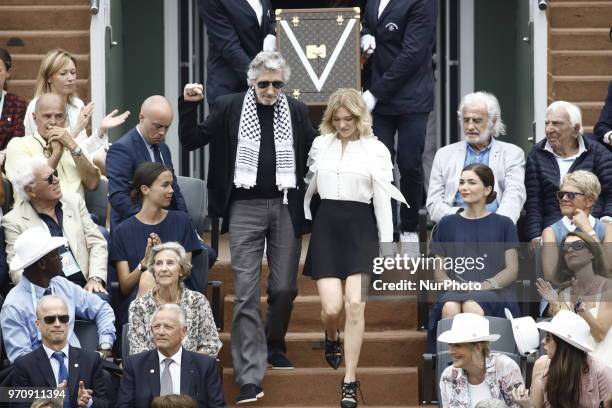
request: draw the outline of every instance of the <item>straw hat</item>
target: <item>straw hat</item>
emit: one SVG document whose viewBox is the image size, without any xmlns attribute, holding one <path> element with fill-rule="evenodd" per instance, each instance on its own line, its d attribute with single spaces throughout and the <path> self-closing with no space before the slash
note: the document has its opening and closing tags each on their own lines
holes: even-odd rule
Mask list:
<svg viewBox="0 0 612 408">
<path fill-rule="evenodd" d="M 586 352 L 592 352 L 594 348 L 590 345 L 589 338 L 590 328 L 587 322 L 580 316 L 568 310 L 560 310 L 553 318 L 550 322 L 540 322 L 536 324 L 538 328 L 555 335 L 566 342 L 579 349 Z"/>
<path fill-rule="evenodd" d="M 438 341 L 445 343 L 455 344 L 456 343 L 465 343 L 485 341 L 493 342 L 500 338 L 500 334 L 490 334 L 489 329 L 489 322 L 485 317 L 472 313 L 462 313 L 454 316 L 452 323 L 451 329 L 443 333 L 438 337 Z"/>
<path fill-rule="evenodd" d="M 31 265 L 52 251 L 66 244 L 67 240 L 63 237 L 52 237 L 48 231 L 41 227 L 35 227 L 24 231 L 16 240 L 14 244 L 14 250 L 15 254 L 10 264 L 10 270 L 21 270 Z"/>
</svg>

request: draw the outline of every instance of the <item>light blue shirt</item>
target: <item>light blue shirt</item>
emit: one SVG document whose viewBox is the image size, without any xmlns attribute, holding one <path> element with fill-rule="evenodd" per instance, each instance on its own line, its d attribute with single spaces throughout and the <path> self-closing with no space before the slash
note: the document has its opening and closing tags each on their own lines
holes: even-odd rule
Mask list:
<svg viewBox="0 0 612 408">
<path fill-rule="evenodd" d="M 12 364 L 15 359 L 36 349 L 42 344 L 40 334 L 35 324 L 36 316 L 35 310 L 38 302 L 44 293 L 45 288 L 33 285 L 24 275 L 20 281 L 8 294 L 0 312 L 0 323 L 4 343 L 8 358 Z M 49 286 L 53 294 L 62 297 L 67 304 L 70 317 L 68 342 L 71 346 L 80 348 L 80 344 L 74 332 L 74 324 L 75 318 L 86 320 L 95 321 L 98 330 L 99 344 L 106 343 L 113 344 L 116 337 L 114 324 L 115 320 L 115 315 L 110 305 L 98 296 L 85 290 L 60 275 L 52 279 Z M 32 288 L 35 292 L 32 297 Z"/>
<path fill-rule="evenodd" d="M 466 142 L 466 156 L 464 164 L 464 167 L 474 163 L 483 164 L 489 166 L 489 160 L 491 148 L 496 140 L 491 136 L 491 141 L 487 147 L 480 151 L 474 150 L 470 144 Z M 464 208 L 465 204 L 458 190 L 455 197 L 454 206 Z M 499 206 L 496 199 L 494 201 L 486 205 L 487 210 L 491 212 L 496 212 Z"/>
</svg>

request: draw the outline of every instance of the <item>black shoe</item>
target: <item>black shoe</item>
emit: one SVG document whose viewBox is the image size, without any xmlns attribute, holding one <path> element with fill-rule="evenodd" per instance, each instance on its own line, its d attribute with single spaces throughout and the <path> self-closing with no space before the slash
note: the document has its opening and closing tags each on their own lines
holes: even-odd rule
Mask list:
<svg viewBox="0 0 612 408">
<path fill-rule="evenodd" d="M 264 396 L 263 388 L 251 383 L 240 386 L 240 391 L 236 401 L 237 404 L 241 404 L 248 403 L 256 401 Z"/>
<path fill-rule="evenodd" d="M 358 406 L 357 399 L 357 391 L 358 389 L 361 396 L 362 402 L 364 402 L 363 395 L 360 388 L 360 383 L 357 381 L 348 383 L 342 382 L 341 385 L 341 402 L 340 404 L 341 408 L 355 408 Z"/>
<path fill-rule="evenodd" d="M 327 336 L 327 332 L 325 332 L 325 358 L 327 362 L 333 369 L 337 369 L 340 365 L 342 361 L 343 355 L 343 349 L 342 344 L 340 338 L 340 332 L 338 331 L 336 340 L 329 340 Z"/>
<path fill-rule="evenodd" d="M 294 369 L 292 362 L 288 359 L 284 353 L 279 352 L 275 352 L 268 355 L 268 363 L 271 369 L 280 370 L 289 370 Z"/>
</svg>

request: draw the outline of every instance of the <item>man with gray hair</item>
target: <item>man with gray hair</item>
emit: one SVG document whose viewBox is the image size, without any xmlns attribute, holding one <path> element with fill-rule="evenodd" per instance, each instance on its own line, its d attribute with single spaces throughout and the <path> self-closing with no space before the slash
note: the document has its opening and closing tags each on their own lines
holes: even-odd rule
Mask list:
<svg viewBox="0 0 612 408">
<path fill-rule="evenodd" d="M 525 220 L 522 233 L 523 240 L 539 242 L 544 229 L 562 218 L 557 195 L 561 182 L 566 174 L 578 170 L 586 170 L 596 175 L 602 187 L 602 192 L 591 213 L 596 218 L 606 221 L 606 217 L 612 216 L 612 154 L 601 144 L 583 137 L 582 119 L 580 109 L 575 105 L 565 101 L 555 101 L 546 110 L 545 130 L 546 138 L 533 147 L 527 158 L 525 183 L 527 191 L 527 197 L 525 205 Z"/>
<path fill-rule="evenodd" d="M 13 184 L 16 194 L 22 199 L 15 203 L 14 208 L 2 218 L 2 226 L 5 233 L 7 260 L 9 265 L 15 255 L 14 243 L 21 233 L 31 228 L 43 226 L 49 231 L 51 236 L 67 238 L 67 245 L 59 249 L 63 264 L 63 271 L 66 278 L 91 292 L 106 293 L 108 249 L 106 240 L 90 217 L 84 201 L 78 194 L 62 192 L 59 179 L 43 157 L 34 157 L 22 162 L 14 175 Z M 21 279 L 22 271 L 10 269 L 10 277 L 15 284 Z"/>
<path fill-rule="evenodd" d="M 163 304 L 154 313 L 151 320 L 151 328 L 156 349 L 133 355 L 125 359 L 123 365 L 123 373 L 116 407 L 149 408 L 154 397 L 161 395 L 180 394 L 188 395 L 196 401 L 199 408 L 222 408 L 226 407 L 219 375 L 215 359 L 204 354 L 195 352 L 190 352 L 182 347 L 182 342 L 187 334 L 187 327 L 184 314 L 179 306 L 175 304 Z"/>
<path fill-rule="evenodd" d="M 100 172 L 84 154 L 83 148 L 76 141 L 71 133 L 67 128 L 66 101 L 56 94 L 48 93 L 40 96 L 37 101 L 33 115 L 37 128 L 34 134 L 12 139 L 7 146 L 6 155 L 5 171 L 8 179 L 13 182 L 17 172 L 25 160 L 32 157 L 40 157 L 45 158 L 50 168 L 57 172 L 57 176 L 64 192 L 76 193 L 84 198 L 84 189 L 93 190 L 99 185 Z M 17 201 L 20 197 L 15 197 Z"/>
<path fill-rule="evenodd" d="M 290 70 L 282 56 L 276 52 L 260 52 L 251 62 L 247 75 L 248 91 L 216 98 L 214 109 L 201 125 L 197 125 L 197 109 L 203 98 L 203 87 L 198 84 L 187 84 L 179 101 L 179 136 L 184 147 L 193 150 L 210 144 L 210 157 L 208 179 L 209 201 L 209 217 L 223 217 L 222 233 L 230 230 L 230 247 L 236 299 L 234 304 L 231 343 L 235 379 L 240 388 L 238 403 L 252 402 L 263 396 L 262 381 L 268 364 L 277 369 L 291 369 L 294 365 L 287 359 L 285 337 L 297 289 L 296 277 L 300 255 L 304 220 L 303 199 L 305 188 L 304 178 L 307 171 L 306 158 L 316 133 L 311 124 L 306 105 L 284 94 L 283 87 L 289 78 Z M 260 289 L 261 265 L 265 244 L 269 266 L 268 293 L 268 314 L 265 326 L 261 319 L 260 308 Z"/>
<path fill-rule="evenodd" d="M 497 194 L 496 200 L 486 206 L 489 211 L 509 217 L 516 224 L 526 198 L 526 193 L 524 184 L 525 156 L 522 150 L 516 145 L 496 140 L 501 135 L 505 135 L 505 126 L 502 120 L 499 103 L 495 95 L 485 92 L 477 92 L 466 95 L 462 100 L 457 113 L 463 130 L 463 140 L 443 147 L 436 152 L 430 178 L 426 205 L 430 218 L 435 222 L 439 222 L 442 217 L 455 213 L 465 205 L 458 191 L 460 175 L 465 166 L 475 163 L 485 164 L 491 168 L 495 176 L 494 190 Z"/>
</svg>

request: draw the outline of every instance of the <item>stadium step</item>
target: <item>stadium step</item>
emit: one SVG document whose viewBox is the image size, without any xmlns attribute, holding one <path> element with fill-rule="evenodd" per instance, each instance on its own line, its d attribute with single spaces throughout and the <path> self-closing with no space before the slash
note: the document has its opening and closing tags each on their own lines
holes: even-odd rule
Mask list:
<svg viewBox="0 0 612 408">
<path fill-rule="evenodd" d="M 553 97 L 557 100 L 564 100 L 576 102 L 580 102 L 596 100 L 605 100 L 607 93 L 608 82 L 612 79 L 612 75 L 608 76 L 558 76 L 552 77 L 553 85 Z"/>
<path fill-rule="evenodd" d="M 17 54 L 12 56 L 13 62 L 15 67 L 14 74 L 11 78 L 17 80 L 21 79 L 36 78 L 41 62 L 43 59 L 45 54 Z M 76 61 L 76 65 L 78 73 L 89 73 L 90 69 L 89 64 L 89 54 L 73 54 Z"/>
<path fill-rule="evenodd" d="M 33 30 L 27 31 L 23 30 L 15 31 L 7 31 L 3 29 L 0 33 L 0 46 L 5 48 L 10 38 L 17 38 L 23 40 L 23 45 L 18 47 L 21 54 L 44 54 L 49 50 L 58 47 L 71 50 L 74 54 L 89 54 L 90 48 L 89 30 Z"/>
<path fill-rule="evenodd" d="M 603 76 L 610 75 L 612 68 L 612 50 L 564 51 L 559 51 L 551 50 L 551 71 L 554 75 L 593 76 L 591 75 Z"/>
<path fill-rule="evenodd" d="M 612 41 L 609 36 L 610 32 L 610 27 L 605 28 L 555 28 L 550 30 L 550 39 L 549 48 L 557 50 L 609 50 L 612 46 Z"/>
<path fill-rule="evenodd" d="M 612 11 L 612 2 L 608 1 L 569 1 L 563 2 L 553 1 L 549 1 L 549 8 L 548 15 L 550 27 L 581 28 L 588 27 L 593 28 L 600 27 L 609 29 L 611 21 Z"/>
<path fill-rule="evenodd" d="M 90 25 L 89 10 L 89 5 L 64 5 L 60 6 L 54 5 L 12 5 L 8 6 L 2 5 L 0 8 L 0 27 L 4 30 L 20 30 L 26 27 L 32 28 L 36 27 L 41 30 L 52 30 L 57 28 L 59 20 L 63 30 L 88 30 Z"/>
</svg>

